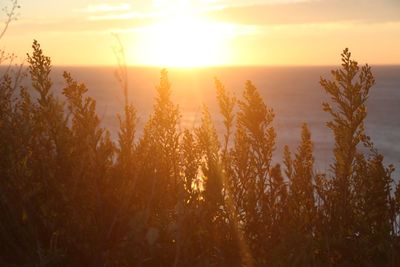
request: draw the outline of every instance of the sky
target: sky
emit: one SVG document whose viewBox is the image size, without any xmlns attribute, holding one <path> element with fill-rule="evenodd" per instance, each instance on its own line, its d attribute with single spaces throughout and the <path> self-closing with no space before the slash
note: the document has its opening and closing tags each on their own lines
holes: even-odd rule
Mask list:
<svg viewBox="0 0 400 267">
<path fill-rule="evenodd" d="M 18 12 L 18 19 L 10 24 L 5 36 L 0 41 L 0 49 L 16 53 L 22 61 L 35 38 L 40 42 L 45 53 L 51 57 L 54 65 L 111 65 L 116 64 L 115 49 L 118 45 L 115 33 L 123 44 L 127 65 L 183 66 L 238 65 L 333 65 L 339 63 L 341 50 L 348 47 L 358 61 L 373 64 L 400 64 L 400 0 L 216 0 L 135 0 L 18 0 L 21 8 Z M 4 0 L 0 2 L 3 6 L 10 1 Z"/>
</svg>

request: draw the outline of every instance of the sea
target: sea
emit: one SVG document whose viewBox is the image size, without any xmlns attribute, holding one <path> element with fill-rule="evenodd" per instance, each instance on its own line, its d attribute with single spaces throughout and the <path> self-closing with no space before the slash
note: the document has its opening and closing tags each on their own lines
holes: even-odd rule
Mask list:
<svg viewBox="0 0 400 267">
<path fill-rule="evenodd" d="M 326 122 L 330 120 L 330 116 L 322 110 L 322 102 L 329 102 L 330 98 L 319 84 L 320 77 L 331 79 L 331 70 L 338 66 L 312 66 L 308 67 L 220 67 L 183 69 L 175 68 L 168 69 L 172 90 L 172 99 L 179 107 L 182 117 L 180 125 L 181 129 L 187 128 L 192 129 L 199 124 L 203 104 L 208 107 L 212 115 L 218 133 L 222 140 L 223 132 L 223 125 L 216 98 L 214 79 L 217 78 L 240 100 L 246 81 L 250 80 L 258 89 L 268 107 L 273 109 L 275 116 L 273 124 L 277 133 L 276 151 L 274 155 L 274 162 L 281 162 L 283 148 L 286 143 L 294 152 L 300 140 L 301 125 L 306 122 L 310 128 L 314 145 L 314 151 L 316 171 L 329 171 L 333 156 L 333 136 L 331 130 L 326 126 Z M 367 105 L 366 133 L 371 137 L 378 151 L 384 155 L 386 164 L 392 164 L 400 170 L 400 66 L 371 66 L 376 82 L 371 89 Z M 52 77 L 56 94 L 62 99 L 61 91 L 65 84 L 62 77 L 63 71 L 70 72 L 77 81 L 86 85 L 88 89 L 88 95 L 92 96 L 97 102 L 97 109 L 103 126 L 110 130 L 113 138 L 117 139 L 118 125 L 117 114 L 122 112 L 124 100 L 123 93 L 115 74 L 116 67 L 81 67 L 59 66 L 53 68 Z M 142 133 L 143 127 L 152 111 L 156 92 L 156 87 L 159 82 L 161 68 L 149 67 L 129 67 L 127 71 L 129 94 L 129 99 L 137 109 L 138 119 L 138 137 Z M 398 169 L 393 175 L 400 176 Z"/>
</svg>

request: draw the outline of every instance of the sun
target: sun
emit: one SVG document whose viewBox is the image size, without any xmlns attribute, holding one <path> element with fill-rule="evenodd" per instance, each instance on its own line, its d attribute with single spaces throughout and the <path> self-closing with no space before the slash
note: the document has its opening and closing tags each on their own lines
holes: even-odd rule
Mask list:
<svg viewBox="0 0 400 267">
<path fill-rule="evenodd" d="M 149 26 L 142 30 L 142 34 L 138 40 L 140 43 L 138 58 L 135 59 L 145 65 L 169 67 L 197 67 L 222 65 L 230 58 L 229 40 L 234 30 L 232 25 L 220 23 L 206 18 L 190 12 L 182 12 L 160 17 L 155 24 Z"/>
</svg>

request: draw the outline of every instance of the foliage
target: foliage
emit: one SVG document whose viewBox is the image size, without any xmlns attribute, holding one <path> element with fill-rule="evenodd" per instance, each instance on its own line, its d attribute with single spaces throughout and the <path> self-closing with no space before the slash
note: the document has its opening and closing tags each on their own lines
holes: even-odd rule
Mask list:
<svg viewBox="0 0 400 267">
<path fill-rule="evenodd" d="M 201 123 L 194 129 L 180 129 L 180 109 L 171 100 L 172 91 L 167 71 L 162 69 L 153 111 L 140 136 L 136 134 L 137 117 L 135 109 L 129 100 L 126 68 L 121 64 L 117 73 L 125 99 L 124 112 L 119 115 L 120 129 L 116 140 L 112 140 L 96 112 L 96 101 L 87 95 L 88 89 L 67 73 L 63 74 L 65 85 L 60 97 L 53 93 L 50 58 L 44 55 L 39 43 L 35 41 L 27 60 L 30 86 L 19 86 L 19 81 L 8 72 L 1 77 L 0 88 L 0 266 L 399 266 L 400 235 L 400 188 L 392 179 L 393 166 L 384 166 L 383 159 L 364 130 L 368 95 L 374 79 L 369 66 L 360 68 L 346 48 L 342 55 L 342 67 L 332 72 L 332 80 L 321 79 L 321 84 L 332 100 L 322 106 L 333 118 L 328 124 L 335 137 L 334 160 L 331 170 L 324 173 L 316 173 L 314 167 L 313 144 L 309 127 L 305 123 L 301 128 L 301 141 L 294 153 L 286 146 L 284 150 L 283 167 L 273 162 L 277 136 L 273 126 L 274 112 L 267 105 L 254 84 L 246 82 L 242 97 L 236 99 L 219 80 L 215 81 L 217 97 L 225 129 L 220 141 L 208 109 L 204 107 Z"/>
</svg>

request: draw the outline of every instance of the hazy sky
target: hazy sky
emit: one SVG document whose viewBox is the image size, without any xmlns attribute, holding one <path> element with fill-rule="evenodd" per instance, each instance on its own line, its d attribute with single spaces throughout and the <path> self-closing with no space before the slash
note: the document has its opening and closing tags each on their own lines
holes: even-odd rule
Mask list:
<svg viewBox="0 0 400 267">
<path fill-rule="evenodd" d="M 21 7 L 18 21 L 13 22 L 0 44 L 1 48 L 14 52 L 24 58 L 24 54 L 29 51 L 33 39 L 37 39 L 56 65 L 106 65 L 115 63 L 113 51 L 116 42 L 111 33 L 117 33 L 124 44 L 128 63 L 134 65 L 322 65 L 338 64 L 340 51 L 347 46 L 359 61 L 374 64 L 400 64 L 400 0 L 229 0 L 195 0 L 191 1 L 141 0 L 124 0 L 118 1 L 90 0 L 19 0 Z M 3 5 L 9 1 L 2 0 Z"/>
</svg>

